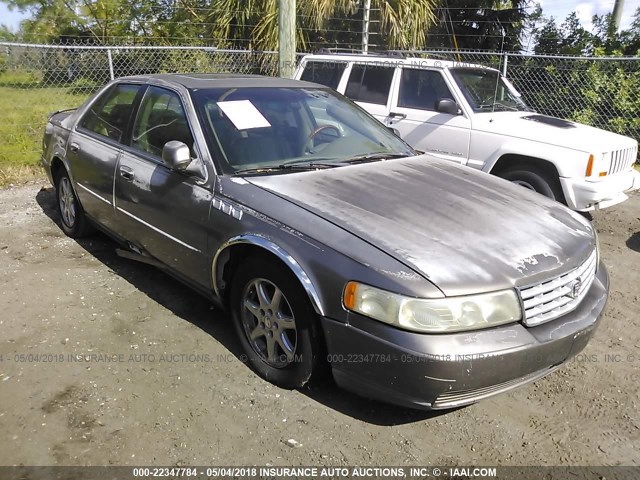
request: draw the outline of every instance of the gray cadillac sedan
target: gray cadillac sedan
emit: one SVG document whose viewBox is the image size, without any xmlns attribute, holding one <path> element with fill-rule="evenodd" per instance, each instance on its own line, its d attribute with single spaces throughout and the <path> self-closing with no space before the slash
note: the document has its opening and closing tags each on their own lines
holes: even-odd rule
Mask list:
<svg viewBox="0 0 640 480">
<path fill-rule="evenodd" d="M 543 377 L 584 348 L 600 319 L 608 294 L 608 275 L 599 257 L 596 233 L 589 222 L 558 203 L 497 178 L 427 156 L 421 156 L 371 116 L 334 91 L 315 84 L 282 79 L 235 75 L 153 75 L 118 79 L 110 83 L 78 109 L 52 114 L 46 128 L 42 162 L 57 193 L 63 231 L 71 237 L 82 237 L 97 227 L 126 246 L 126 255 L 158 266 L 228 309 L 251 368 L 265 379 L 285 388 L 300 388 L 327 367 L 340 386 L 362 395 L 405 406 L 436 409 L 466 405 Z"/>
</svg>

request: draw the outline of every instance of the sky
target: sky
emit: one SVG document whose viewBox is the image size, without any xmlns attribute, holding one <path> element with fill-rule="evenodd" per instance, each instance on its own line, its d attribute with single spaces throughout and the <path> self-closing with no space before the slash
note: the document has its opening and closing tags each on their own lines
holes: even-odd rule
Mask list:
<svg viewBox="0 0 640 480">
<path fill-rule="evenodd" d="M 612 12 L 615 2 L 614 0 L 601 0 L 591 1 L 569 0 L 538 0 L 542 7 L 544 15 L 548 17 L 553 16 L 559 25 L 571 11 L 576 11 L 578 17 L 585 28 L 590 31 L 592 25 L 591 20 L 594 14 L 600 15 Z M 640 7 L 640 0 L 625 0 L 622 13 L 621 26 L 623 30 L 629 27 L 633 19 L 632 17 L 638 7 Z"/>
<path fill-rule="evenodd" d="M 547 16 L 552 16 L 556 18 L 557 23 L 561 23 L 567 15 L 573 11 L 576 11 L 584 27 L 590 30 L 591 26 L 591 19 L 594 14 L 603 14 L 613 11 L 614 0 L 597 0 L 593 1 L 569 0 L 538 0 L 543 9 L 543 13 Z M 14 31 L 18 28 L 19 22 L 27 16 L 15 10 L 10 12 L 8 7 L 0 0 L 0 23 L 8 26 Z M 633 14 L 640 5 L 640 0 L 625 0 L 621 25 L 622 29 L 626 28 L 631 24 Z"/>
</svg>

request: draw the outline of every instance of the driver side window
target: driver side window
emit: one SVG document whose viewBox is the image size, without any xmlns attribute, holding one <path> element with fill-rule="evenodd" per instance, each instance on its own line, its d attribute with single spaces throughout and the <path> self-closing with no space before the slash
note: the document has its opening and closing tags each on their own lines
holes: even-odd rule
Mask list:
<svg viewBox="0 0 640 480">
<path fill-rule="evenodd" d="M 161 88 L 152 86 L 146 91 L 133 127 L 131 145 L 156 157 L 161 157 L 163 147 L 168 142 L 174 140 L 183 142 L 189 147 L 192 157 L 194 156 L 193 145 L 194 141 L 189 126 L 180 98 L 175 92 Z"/>
<path fill-rule="evenodd" d="M 401 107 L 419 109 L 423 110 L 436 111 L 438 102 L 443 99 L 454 99 L 442 75 L 439 71 L 404 68 L 402 71 L 398 100 L 398 106 Z"/>
</svg>

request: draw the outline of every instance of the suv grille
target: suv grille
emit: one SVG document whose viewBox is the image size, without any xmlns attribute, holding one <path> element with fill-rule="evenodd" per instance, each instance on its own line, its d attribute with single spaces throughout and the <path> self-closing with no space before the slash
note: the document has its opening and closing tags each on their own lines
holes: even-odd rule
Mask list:
<svg viewBox="0 0 640 480">
<path fill-rule="evenodd" d="M 608 175 L 611 175 L 623 171 L 627 170 L 636 162 L 637 152 L 637 147 L 633 147 L 614 151 L 611 152 L 610 165 Z"/>
<path fill-rule="evenodd" d="M 587 293 L 594 279 L 596 270 L 596 251 L 594 250 L 587 260 L 572 271 L 547 281 L 520 289 L 520 293 L 524 307 L 524 325 L 529 326 L 535 326 L 555 319 L 575 309 Z"/>
</svg>

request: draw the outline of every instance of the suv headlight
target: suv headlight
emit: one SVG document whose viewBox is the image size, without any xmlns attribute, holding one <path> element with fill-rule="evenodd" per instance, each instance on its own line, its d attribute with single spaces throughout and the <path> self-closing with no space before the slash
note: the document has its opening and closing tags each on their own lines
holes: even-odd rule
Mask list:
<svg viewBox="0 0 640 480">
<path fill-rule="evenodd" d="M 481 329 L 518 321 L 522 318 L 520 302 L 515 290 L 511 289 L 482 294 L 434 299 L 424 299 L 408 297 L 383 290 L 364 284 L 352 281 L 347 283 L 343 295 L 343 303 L 345 308 L 376 320 L 409 330 L 430 333 L 456 332 Z"/>
</svg>

